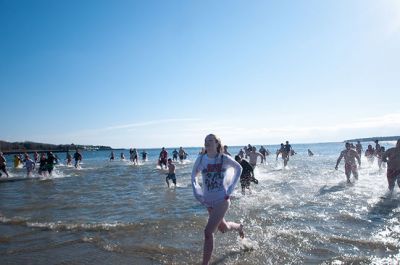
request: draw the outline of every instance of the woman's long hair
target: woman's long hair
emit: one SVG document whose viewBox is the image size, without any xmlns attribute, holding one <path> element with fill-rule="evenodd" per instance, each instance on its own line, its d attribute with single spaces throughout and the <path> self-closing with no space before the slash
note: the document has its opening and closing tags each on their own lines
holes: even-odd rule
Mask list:
<svg viewBox="0 0 400 265">
<path fill-rule="evenodd" d="M 217 152 L 218 154 L 222 154 L 224 152 L 222 143 L 221 139 L 214 134 L 210 134 L 207 136 L 212 136 L 216 139 L 217 147 Z M 207 151 L 206 148 L 204 153 L 207 154 Z"/>
</svg>

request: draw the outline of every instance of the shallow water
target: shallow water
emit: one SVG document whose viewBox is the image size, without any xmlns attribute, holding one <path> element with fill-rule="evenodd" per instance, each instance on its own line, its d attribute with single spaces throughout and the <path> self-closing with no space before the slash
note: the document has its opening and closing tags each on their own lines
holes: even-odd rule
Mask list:
<svg viewBox="0 0 400 265">
<path fill-rule="evenodd" d="M 199 148 L 189 148 L 189 160 L 182 164 L 177 162 L 177 188 L 167 188 L 165 181 L 166 172 L 156 167 L 159 150 L 149 150 L 149 160 L 136 167 L 127 161 L 108 161 L 109 152 L 85 152 L 81 170 L 63 165 L 57 166 L 52 176 L 47 179 L 38 179 L 14 182 L 0 182 L 0 264 L 199 264 L 202 256 L 203 231 L 207 218 L 207 212 L 193 197 L 190 182 L 190 173 Z M 325 144 L 293 145 L 297 154 L 291 157 L 288 168 L 283 169 L 281 160 L 272 155 L 267 158 L 267 164 L 256 167 L 257 185 L 252 184 L 252 192 L 242 196 L 239 185 L 235 191 L 226 219 L 244 223 L 246 236 L 255 247 L 251 250 L 245 248 L 236 233 L 217 234 L 212 264 L 398 264 L 400 257 L 400 195 L 397 187 L 392 198 L 382 199 L 387 189 L 385 170 L 379 170 L 376 163 L 371 165 L 363 158 L 359 181 L 351 185 L 346 184 L 342 162 L 337 171 L 333 169 L 344 143 L 329 143 Z M 10 169 L 11 176 L 24 176 L 25 169 Z M 307 157 L 307 147 L 312 150 L 316 156 Z M 231 146 L 230 151 L 235 154 L 239 149 Z M 278 146 L 268 146 L 269 150 L 274 151 Z M 383 143 L 388 148 L 394 143 Z M 8 166 L 13 163 L 8 157 Z M 127 158 L 129 151 L 124 151 Z"/>
</svg>

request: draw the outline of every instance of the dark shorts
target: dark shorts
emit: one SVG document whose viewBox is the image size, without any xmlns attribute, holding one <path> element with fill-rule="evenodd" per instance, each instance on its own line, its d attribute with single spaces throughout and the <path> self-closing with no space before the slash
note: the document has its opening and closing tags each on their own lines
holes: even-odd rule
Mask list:
<svg viewBox="0 0 400 265">
<path fill-rule="evenodd" d="M 5 172 L 6 170 L 6 166 L 5 165 L 1 165 L 0 168 L 0 170 Z"/>
<path fill-rule="evenodd" d="M 163 164 L 163 165 L 167 165 L 167 159 L 162 159 L 164 158 L 160 159 L 160 165 Z"/>
<path fill-rule="evenodd" d="M 166 180 L 166 181 L 171 180 L 172 180 L 173 183 L 176 184 L 176 175 L 173 173 L 171 173 L 167 175 Z"/>
</svg>

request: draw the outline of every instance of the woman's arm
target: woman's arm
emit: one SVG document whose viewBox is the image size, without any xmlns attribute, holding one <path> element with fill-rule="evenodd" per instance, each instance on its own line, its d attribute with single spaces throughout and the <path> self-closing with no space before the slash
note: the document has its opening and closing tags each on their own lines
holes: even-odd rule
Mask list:
<svg viewBox="0 0 400 265">
<path fill-rule="evenodd" d="M 230 167 L 231 167 L 235 170 L 234 171 L 233 179 L 231 183 L 227 188 L 226 191 L 226 195 L 229 196 L 231 195 L 235 188 L 240 178 L 241 172 L 242 174 L 242 169 L 241 165 L 229 156 L 225 156 L 224 154 L 224 163 Z"/>
</svg>

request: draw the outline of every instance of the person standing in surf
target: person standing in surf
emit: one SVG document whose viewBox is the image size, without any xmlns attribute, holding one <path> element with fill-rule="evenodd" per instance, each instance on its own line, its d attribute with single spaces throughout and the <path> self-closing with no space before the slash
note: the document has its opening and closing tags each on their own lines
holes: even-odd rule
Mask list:
<svg viewBox="0 0 400 265">
<path fill-rule="evenodd" d="M 262 164 L 265 158 L 261 153 L 257 151 L 255 146 L 252 146 L 252 150 L 248 153 L 249 161 L 250 165 L 254 168 L 253 169 L 256 167 L 257 163 L 257 157 L 260 157 L 261 159 L 261 164 Z"/>
<path fill-rule="evenodd" d="M 346 142 L 345 147 L 347 148 L 341 152 L 339 157 L 338 157 L 335 169 L 338 170 L 338 166 L 342 158 L 344 158 L 345 164 L 345 174 L 347 179 L 347 183 L 351 183 L 350 178 L 351 174 L 353 174 L 353 176 L 357 181 L 358 179 L 358 170 L 357 166 L 356 161 L 357 160 L 359 166 L 361 166 L 361 161 L 360 157 L 357 152 L 353 149 L 351 149 L 351 147 L 350 143 Z"/>
<path fill-rule="evenodd" d="M 79 165 L 82 159 L 82 155 L 80 154 L 79 149 L 76 149 L 76 151 L 74 155 L 75 162 L 75 166 L 74 164 L 75 168 L 77 168 L 81 166 Z"/>
<path fill-rule="evenodd" d="M 162 169 L 164 164 L 164 166 L 167 170 L 167 165 L 168 153 L 165 149 L 163 146 L 159 156 L 159 162 L 158 160 L 159 165 L 161 168 Z"/>
<path fill-rule="evenodd" d="M 254 171 L 252 166 L 244 159 L 243 159 L 238 155 L 236 155 L 235 158 L 236 161 L 240 164 L 242 168 L 242 172 L 240 177 L 240 181 L 242 190 L 242 194 L 245 195 L 245 191 L 246 187 L 250 192 L 250 182 L 254 182 L 254 183 L 258 184 L 258 180 L 254 178 Z"/>
<path fill-rule="evenodd" d="M 36 163 L 30 158 L 28 154 L 25 154 L 25 160 L 24 158 L 25 166 L 25 167 L 27 171 L 27 177 L 30 177 L 32 173 L 32 172 L 35 168 Z"/>
<path fill-rule="evenodd" d="M 176 179 L 175 170 L 176 166 L 172 163 L 172 159 L 170 157 L 168 160 L 168 173 L 166 179 L 166 181 L 168 188 L 170 187 L 169 180 L 172 180 L 176 188 Z"/>
<path fill-rule="evenodd" d="M 394 148 L 390 148 L 386 151 L 384 152 L 382 156 L 382 160 L 383 162 L 387 162 L 387 173 L 388 187 L 390 192 L 393 192 L 396 180 L 399 187 L 400 189 L 400 139 L 398 139 L 398 140 L 395 147 Z"/>
<path fill-rule="evenodd" d="M 220 139 L 213 134 L 208 134 L 205 139 L 205 153 L 200 155 L 196 160 L 191 174 L 193 192 L 196 199 L 207 208 L 209 215 L 208 221 L 204 231 L 203 265 L 209 264 L 214 246 L 214 235 L 217 229 L 223 233 L 230 230 L 238 230 L 240 238 L 244 238 L 243 225 L 238 223 L 231 222 L 227 222 L 224 217 L 230 205 L 230 197 L 236 186 L 242 172 L 242 168 L 239 163 L 234 160 L 229 156 L 224 154 L 223 146 Z M 225 185 L 226 177 L 226 173 L 228 168 L 233 168 L 234 174 L 230 183 Z M 199 172 L 202 177 L 202 185 L 200 186 L 196 178 Z"/>
<path fill-rule="evenodd" d="M 356 149 L 357 152 L 361 159 L 361 157 L 363 149 L 362 145 L 360 141 L 357 141 L 357 144 L 355 145 Z"/>
<path fill-rule="evenodd" d="M 8 178 L 9 176 L 9 175 L 6 168 L 6 161 L 5 157 L 1 151 L 0 154 L 0 170 L 4 172 L 5 173 Z M 0 171 L 0 175 L 1 177 L 1 173 Z"/>
</svg>

